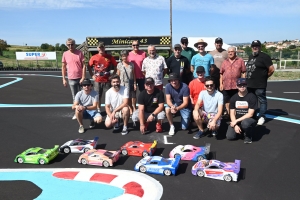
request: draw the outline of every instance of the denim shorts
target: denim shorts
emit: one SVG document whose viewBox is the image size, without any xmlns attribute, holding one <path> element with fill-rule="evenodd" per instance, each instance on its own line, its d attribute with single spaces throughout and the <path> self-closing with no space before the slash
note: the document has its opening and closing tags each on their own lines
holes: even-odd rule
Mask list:
<svg viewBox="0 0 300 200">
<path fill-rule="evenodd" d="M 83 119 L 92 119 L 96 117 L 100 117 L 102 115 L 96 110 L 84 110 L 83 115 Z"/>
<path fill-rule="evenodd" d="M 189 123 L 191 119 L 191 116 L 192 110 L 188 108 L 184 108 L 184 109 L 179 110 L 181 117 L 181 123 L 182 129 L 188 129 Z M 172 103 L 176 106 L 177 106 L 176 103 Z M 168 106 L 167 106 L 167 107 L 171 108 Z"/>
</svg>

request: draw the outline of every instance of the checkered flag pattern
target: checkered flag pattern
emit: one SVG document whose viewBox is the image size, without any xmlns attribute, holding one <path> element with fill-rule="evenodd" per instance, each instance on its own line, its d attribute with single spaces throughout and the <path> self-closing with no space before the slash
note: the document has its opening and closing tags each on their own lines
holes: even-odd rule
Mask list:
<svg viewBox="0 0 300 200">
<path fill-rule="evenodd" d="M 161 38 L 160 39 L 160 44 L 163 45 L 169 45 L 171 42 L 171 37 L 163 37 Z"/>
<path fill-rule="evenodd" d="M 87 45 L 90 46 L 98 46 L 99 41 L 98 40 L 97 38 L 87 38 Z"/>
</svg>

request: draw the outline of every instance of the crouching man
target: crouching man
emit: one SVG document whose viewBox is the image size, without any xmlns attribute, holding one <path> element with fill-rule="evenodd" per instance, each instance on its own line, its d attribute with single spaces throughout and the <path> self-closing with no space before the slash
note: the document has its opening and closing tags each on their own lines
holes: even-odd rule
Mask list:
<svg viewBox="0 0 300 200">
<path fill-rule="evenodd" d="M 92 89 L 93 84 L 92 83 L 89 79 L 84 79 L 82 83 L 81 82 L 82 88 L 82 90 L 77 93 L 75 97 L 74 102 L 71 109 L 75 110 L 75 114 L 78 122 L 80 126 L 78 132 L 80 133 L 84 133 L 83 119 L 90 119 L 90 128 L 94 128 L 95 127 L 95 123 L 101 123 L 102 119 L 101 113 L 97 112 L 97 105 L 99 101 L 99 98 L 97 92 L 93 90 Z"/>
</svg>

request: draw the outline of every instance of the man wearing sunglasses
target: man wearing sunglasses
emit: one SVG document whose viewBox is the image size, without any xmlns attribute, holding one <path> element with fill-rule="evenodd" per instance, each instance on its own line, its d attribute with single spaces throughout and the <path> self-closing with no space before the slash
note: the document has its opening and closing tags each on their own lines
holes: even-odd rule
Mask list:
<svg viewBox="0 0 300 200">
<path fill-rule="evenodd" d="M 83 119 L 90 119 L 90 128 L 94 128 L 95 127 L 95 123 L 101 123 L 102 119 L 101 113 L 97 112 L 97 105 L 99 100 L 97 92 L 91 89 L 93 85 L 90 79 L 84 79 L 82 82 L 82 90 L 80 91 L 76 94 L 74 102 L 71 109 L 75 110 L 75 114 L 78 122 L 80 126 L 78 132 L 80 133 L 84 133 Z"/>
<path fill-rule="evenodd" d="M 198 49 L 199 53 L 192 57 L 191 64 L 191 71 L 193 72 L 194 78 L 197 78 L 196 70 L 198 70 L 194 67 L 199 66 L 203 66 L 205 69 L 205 77 L 211 76 L 210 75 L 210 68 L 213 63 L 214 65 L 214 60 L 211 54 L 206 53 L 205 48 L 207 45 L 207 43 L 201 39 L 193 45 Z"/>
<path fill-rule="evenodd" d="M 85 78 L 86 67 L 84 63 L 84 58 L 83 53 L 79 50 L 77 50 L 75 44 L 75 40 L 70 38 L 68 38 L 66 42 L 66 46 L 68 47 L 68 51 L 64 52 L 62 58 L 62 74 L 63 84 L 65 88 L 69 84 L 71 91 L 73 101 L 74 103 L 75 96 L 80 90 L 80 85 Z M 76 115 L 75 115 L 71 118 L 74 120 L 76 119 Z M 68 83 L 66 80 L 66 74 L 68 78 Z"/>
<path fill-rule="evenodd" d="M 145 133 L 148 129 L 149 122 L 150 123 L 156 121 L 156 132 L 158 133 L 162 132 L 162 122 L 165 117 L 164 106 L 164 93 L 153 85 L 156 83 L 152 77 L 147 77 L 145 80 L 145 90 L 140 93 L 138 97 L 138 109 L 134 112 L 132 116 L 132 120 L 134 124 L 138 121 L 140 121 L 140 128 L 141 134 L 145 134 Z"/>
<path fill-rule="evenodd" d="M 265 121 L 265 114 L 267 110 L 267 100 L 266 95 L 267 81 L 269 77 L 273 74 L 275 70 L 271 59 L 270 56 L 265 53 L 261 52 L 261 42 L 258 40 L 254 40 L 251 45 L 252 49 L 252 55 L 249 56 L 249 59 L 246 66 L 246 74 L 248 89 L 248 91 L 254 93 L 257 97 L 260 104 L 260 106 L 257 125 L 263 125 Z"/>
<path fill-rule="evenodd" d="M 239 135 L 244 134 L 245 137 L 244 142 L 246 145 L 252 143 L 252 136 L 254 128 L 256 125 L 255 115 L 255 111 L 257 107 L 257 99 L 254 93 L 248 93 L 247 88 L 247 83 L 245 78 L 239 78 L 236 82 L 237 90 L 238 88 L 238 93 L 233 96 L 230 100 L 230 116 L 231 120 L 230 125 L 227 130 L 226 136 L 228 140 L 233 140 Z"/>
<path fill-rule="evenodd" d="M 214 79 L 211 77 L 207 77 L 205 80 L 205 86 L 207 90 L 203 91 L 201 91 L 197 102 L 194 109 L 193 114 L 194 119 L 199 129 L 198 133 L 192 137 L 195 139 L 198 139 L 204 135 L 203 133 L 204 129 L 203 127 L 203 123 L 207 123 L 207 128 L 211 131 L 213 136 L 217 136 L 217 131 L 220 126 L 223 106 L 223 95 L 219 91 L 215 89 Z M 203 106 L 200 110 L 200 106 L 203 102 Z"/>
</svg>

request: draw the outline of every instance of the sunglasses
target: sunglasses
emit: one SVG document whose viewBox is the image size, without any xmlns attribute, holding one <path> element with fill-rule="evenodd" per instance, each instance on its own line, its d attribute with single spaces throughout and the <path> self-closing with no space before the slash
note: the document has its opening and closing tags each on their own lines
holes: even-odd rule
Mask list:
<svg viewBox="0 0 300 200">
<path fill-rule="evenodd" d="M 139 44 L 134 44 L 131 46 L 139 46 Z"/>
<path fill-rule="evenodd" d="M 203 75 L 205 73 L 203 72 L 195 72 L 199 75 Z"/>
<path fill-rule="evenodd" d="M 197 48 L 199 49 L 200 48 L 204 48 L 204 46 L 198 46 Z"/>
<path fill-rule="evenodd" d="M 148 86 L 151 86 L 155 84 L 153 83 L 144 83 Z"/>
<path fill-rule="evenodd" d="M 67 44 L 67 46 L 73 46 L 75 44 Z"/>
<path fill-rule="evenodd" d="M 209 87 L 213 87 L 215 85 L 213 84 L 206 84 L 208 85 L 204 85 L 208 88 Z"/>
<path fill-rule="evenodd" d="M 83 84 L 82 86 L 84 87 L 89 86 L 91 85 L 89 84 Z"/>
<path fill-rule="evenodd" d="M 236 86 L 240 88 L 241 87 L 246 87 L 248 85 L 244 84 L 241 84 Z"/>
</svg>

